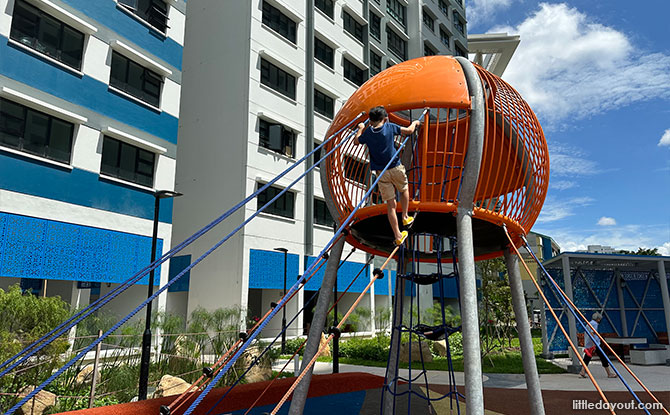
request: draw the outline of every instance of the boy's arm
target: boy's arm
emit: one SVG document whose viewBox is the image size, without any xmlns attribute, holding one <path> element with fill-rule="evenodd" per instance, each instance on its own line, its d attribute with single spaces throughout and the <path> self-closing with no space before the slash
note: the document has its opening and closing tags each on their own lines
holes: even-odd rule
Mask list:
<svg viewBox="0 0 670 415">
<path fill-rule="evenodd" d="M 358 131 L 357 131 L 355 136 L 354 136 L 353 140 L 356 145 L 358 145 L 360 144 L 359 139 L 360 137 L 363 133 L 365 129 L 365 124 L 363 123 L 359 123 L 358 126 Z"/>
<path fill-rule="evenodd" d="M 416 120 L 409 125 L 411 126 L 405 127 L 401 127 L 400 130 L 403 135 L 406 135 L 413 134 L 417 126 L 420 125 L 420 121 L 418 120 Z"/>
</svg>

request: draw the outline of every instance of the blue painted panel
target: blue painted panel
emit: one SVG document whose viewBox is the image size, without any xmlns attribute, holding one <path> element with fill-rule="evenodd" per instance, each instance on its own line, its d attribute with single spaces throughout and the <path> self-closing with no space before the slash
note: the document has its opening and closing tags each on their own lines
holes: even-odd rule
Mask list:
<svg viewBox="0 0 670 415">
<path fill-rule="evenodd" d="M 7 277 L 121 283 L 149 264 L 151 249 L 151 238 L 132 234 L 12 214 L 0 213 L 0 275 Z M 162 240 L 158 239 L 157 252 L 162 252 Z M 160 281 L 160 268 L 156 272 L 155 281 Z M 140 284 L 147 284 L 148 276 L 141 279 Z"/>
<path fill-rule="evenodd" d="M 370 278 L 368 268 L 365 264 L 361 263 L 347 261 L 338 269 L 337 283 L 338 291 L 343 292 L 355 278 L 356 280 L 347 292 L 354 293 L 361 293 L 370 282 Z M 319 270 L 310 280 L 305 286 L 305 290 L 319 290 L 325 274 L 326 264 L 323 264 Z M 307 270 L 315 261 L 316 257 L 307 256 L 305 260 Z M 365 269 L 356 279 L 356 277 L 365 265 Z"/>
<path fill-rule="evenodd" d="M 270 251 L 250 249 L 249 280 L 249 288 L 258 289 L 277 289 L 282 290 L 284 281 L 284 253 L 276 251 Z M 299 256 L 296 254 L 287 254 L 287 280 L 286 278 L 287 289 L 291 287 L 295 282 L 299 271 Z"/>
<path fill-rule="evenodd" d="M 316 397 L 311 397 L 307 399 L 303 414 L 308 415 L 339 414 L 357 414 L 361 412 L 366 395 L 366 390 Z M 249 413 L 251 415 L 258 415 L 270 413 L 276 405 L 272 404 L 253 408 Z M 284 415 L 288 414 L 290 406 L 287 402 L 277 413 L 279 415 Z M 232 415 L 242 415 L 246 413 L 247 408 L 231 412 Z"/>
<path fill-rule="evenodd" d="M 551 259 L 553 257 L 552 252 L 551 242 L 550 238 L 546 237 L 541 237 L 543 246 L 542 250 L 543 258 L 544 261 Z"/>
<path fill-rule="evenodd" d="M 187 267 L 191 264 L 191 255 L 183 255 L 170 258 L 169 278 L 170 282 L 172 280 Z M 168 292 L 188 292 L 190 283 L 190 270 L 183 274 L 177 282 L 168 287 Z"/>
<path fill-rule="evenodd" d="M 0 151 L 0 188 L 7 190 L 102 210 L 147 219 L 153 220 L 155 199 L 151 193 L 113 182 L 103 181 L 98 174 L 79 169 L 68 170 L 17 155 Z M 172 199 L 162 199 L 159 214 L 159 221 L 167 223 L 172 223 Z"/>
<path fill-rule="evenodd" d="M 116 2 L 112 1 L 68 0 L 63 0 L 65 3 L 70 5 L 100 23 L 106 26 L 139 46 L 154 55 L 162 59 L 180 70 L 182 63 L 182 53 L 183 47 L 174 40 L 153 32 L 146 26 L 139 22 L 116 7 Z"/>
<path fill-rule="evenodd" d="M 26 84 L 69 102 L 85 107 L 111 118 L 132 126 L 173 143 L 177 144 L 178 119 L 165 112 L 159 113 L 129 99 L 108 91 L 108 85 L 88 76 L 80 77 L 56 65 L 37 57 L 33 54 L 9 44 L 6 38 L 0 36 L 0 74 Z M 110 1 L 102 3 L 116 4 Z"/>
<path fill-rule="evenodd" d="M 453 299 L 458 298 L 458 287 L 456 283 L 456 278 L 443 278 L 443 288 L 442 292 L 445 298 L 449 298 Z M 434 284 L 433 285 L 433 297 L 441 297 L 440 290 L 440 286 L 439 282 Z"/>
<path fill-rule="evenodd" d="M 375 290 L 375 295 L 389 295 L 388 283 L 389 277 L 391 280 L 391 289 L 393 294 L 395 293 L 396 281 L 396 271 L 386 269 L 383 274 L 385 275 L 384 279 L 377 279 L 374 284 Z"/>
</svg>

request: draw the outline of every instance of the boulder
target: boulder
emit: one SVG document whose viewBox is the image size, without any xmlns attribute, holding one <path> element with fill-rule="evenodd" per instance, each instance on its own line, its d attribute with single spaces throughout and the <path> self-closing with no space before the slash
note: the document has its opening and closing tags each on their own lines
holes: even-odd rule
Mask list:
<svg viewBox="0 0 670 415">
<path fill-rule="evenodd" d="M 169 375 L 164 375 L 161 379 L 156 390 L 153 395 L 153 398 L 161 397 L 180 394 L 186 391 L 191 385 L 191 384 L 178 377 L 173 376 Z"/>
<path fill-rule="evenodd" d="M 446 340 L 442 339 L 444 340 L 438 340 L 433 342 L 433 349 L 438 356 L 446 357 L 447 353 L 447 349 Z"/>
<path fill-rule="evenodd" d="M 93 373 L 94 365 L 87 365 L 78 373 L 74 381 L 75 385 L 80 386 L 86 383 L 90 383 L 93 377 Z M 100 376 L 98 372 L 97 379 L 99 382 Z"/>
<path fill-rule="evenodd" d="M 324 347 L 324 344 L 326 344 L 327 340 L 327 336 L 323 333 L 321 333 L 321 337 L 319 347 L 320 350 L 322 346 L 324 348 L 320 355 L 322 357 L 331 357 L 332 355 L 329 345 Z"/>
<path fill-rule="evenodd" d="M 47 391 L 42 390 L 22 406 L 19 409 L 17 413 L 21 415 L 42 415 L 46 409 L 56 404 L 56 395 Z M 19 391 L 19 399 L 22 399 L 35 389 L 35 386 L 26 386 Z"/>
<path fill-rule="evenodd" d="M 254 383 L 272 379 L 272 369 L 269 358 L 265 354 L 251 369 L 245 376 L 245 380 L 249 383 Z M 261 352 L 257 347 L 248 347 L 244 354 L 244 367 L 248 368 L 255 360 L 259 356 Z"/>
<path fill-rule="evenodd" d="M 419 342 L 415 342 L 413 341 L 411 345 L 411 361 L 420 361 L 423 354 L 423 362 L 432 362 L 433 359 L 428 342 L 421 342 L 421 349 L 422 355 L 420 354 L 419 347 Z M 400 351 L 399 355 L 400 362 L 407 363 L 409 362 L 409 343 L 402 343 L 400 346 Z"/>
</svg>

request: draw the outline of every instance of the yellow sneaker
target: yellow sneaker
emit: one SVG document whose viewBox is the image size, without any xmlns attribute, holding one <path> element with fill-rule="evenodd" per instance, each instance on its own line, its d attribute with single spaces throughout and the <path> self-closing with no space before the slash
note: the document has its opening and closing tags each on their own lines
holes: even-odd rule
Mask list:
<svg viewBox="0 0 670 415">
<path fill-rule="evenodd" d="M 402 231 L 401 234 L 401 238 L 394 241 L 395 246 L 399 246 L 403 244 L 406 239 L 408 235 L 408 232 L 406 231 Z"/>
<path fill-rule="evenodd" d="M 414 221 L 414 217 L 410 216 L 409 216 L 405 219 L 403 219 L 403 225 L 407 227 L 411 225 Z"/>
</svg>

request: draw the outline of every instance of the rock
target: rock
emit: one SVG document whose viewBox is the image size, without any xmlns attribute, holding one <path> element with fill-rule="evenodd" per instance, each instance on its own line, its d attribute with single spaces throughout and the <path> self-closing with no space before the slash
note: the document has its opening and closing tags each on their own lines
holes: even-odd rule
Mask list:
<svg viewBox="0 0 670 415">
<path fill-rule="evenodd" d="M 186 391 L 191 385 L 191 384 L 178 377 L 173 376 L 169 375 L 164 375 L 161 379 L 156 390 L 153 395 L 153 399 L 154 398 L 180 394 Z"/>
<path fill-rule="evenodd" d="M 446 357 L 447 351 L 446 341 L 444 339 L 442 340 L 438 340 L 433 342 L 433 348 L 437 355 L 439 356 Z"/>
<path fill-rule="evenodd" d="M 78 373 L 74 381 L 75 385 L 80 386 L 86 383 L 91 383 L 93 376 L 93 369 L 94 369 L 93 365 L 87 365 Z M 97 379 L 99 382 L 100 376 L 98 372 Z"/>
<path fill-rule="evenodd" d="M 423 357 L 423 362 L 432 362 L 433 359 L 428 342 L 423 341 L 425 342 L 421 342 L 421 350 Z M 412 361 L 421 361 L 421 355 L 419 349 L 419 342 L 415 342 L 413 341 L 411 345 L 411 355 Z M 409 362 L 408 356 L 409 354 L 409 343 L 403 343 L 400 347 L 400 362 L 406 363 Z"/>
<path fill-rule="evenodd" d="M 189 337 L 182 335 L 178 335 L 174 342 L 174 354 L 179 356 L 198 357 L 200 356 L 200 346 L 196 342 L 190 341 Z"/>
<path fill-rule="evenodd" d="M 266 355 L 257 363 L 252 367 L 250 371 L 246 374 L 245 379 L 248 383 L 254 383 L 272 379 L 272 368 L 269 360 Z M 244 355 L 244 367 L 248 368 L 255 360 L 259 356 L 261 352 L 257 347 L 248 347 Z"/>
<path fill-rule="evenodd" d="M 325 357 L 331 357 L 332 355 L 330 348 L 331 347 L 325 346 L 324 350 L 321 352 L 320 356 Z M 327 340 L 327 339 L 326 335 L 322 332 L 320 341 L 319 348 L 323 347 Z"/>
<path fill-rule="evenodd" d="M 47 391 L 42 390 L 22 406 L 19 409 L 17 413 L 23 415 L 42 415 L 47 408 L 56 404 L 56 395 Z M 19 399 L 22 399 L 35 389 L 35 386 L 27 386 L 19 391 Z"/>
</svg>

